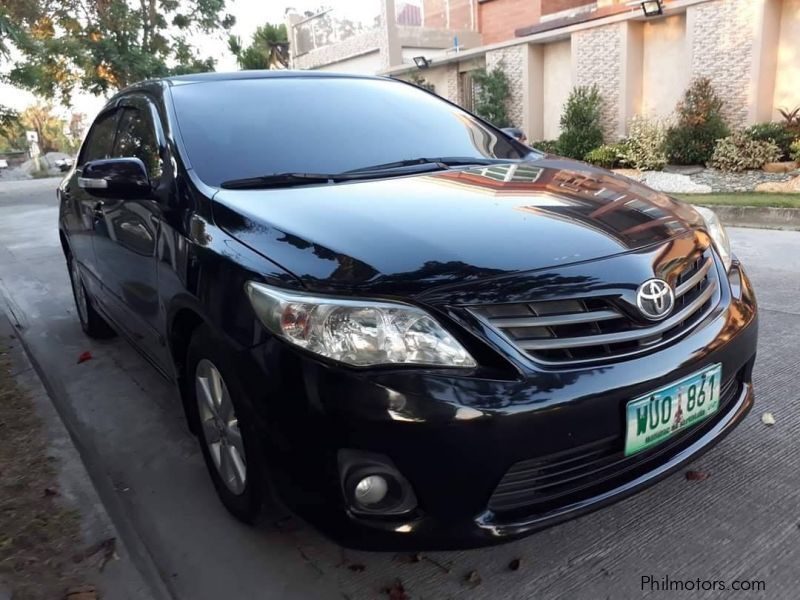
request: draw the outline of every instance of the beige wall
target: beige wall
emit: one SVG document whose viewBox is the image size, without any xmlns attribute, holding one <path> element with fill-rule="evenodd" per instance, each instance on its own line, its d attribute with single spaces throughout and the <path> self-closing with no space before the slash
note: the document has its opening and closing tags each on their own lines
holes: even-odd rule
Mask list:
<svg viewBox="0 0 800 600">
<path fill-rule="evenodd" d="M 688 54 L 686 50 L 686 29 L 685 16 L 681 14 L 658 20 L 643 23 L 642 90 L 641 108 L 638 112 L 648 117 L 666 117 L 673 113 L 689 82 L 689 73 Z"/>
<path fill-rule="evenodd" d="M 800 0 L 783 0 L 778 48 L 774 101 L 775 111 L 773 118 L 780 119 L 780 115 L 777 111 L 778 108 L 792 109 L 800 105 Z"/>
<path fill-rule="evenodd" d="M 315 70 L 324 71 L 329 71 L 360 74 L 373 75 L 381 69 L 381 59 L 380 54 L 377 50 L 370 53 L 353 57 L 336 62 L 315 67 Z"/>
<path fill-rule="evenodd" d="M 543 45 L 543 75 L 542 79 L 543 139 L 553 139 L 559 136 L 560 130 L 560 117 L 572 87 L 571 41 L 569 39 L 562 41 Z"/>
</svg>

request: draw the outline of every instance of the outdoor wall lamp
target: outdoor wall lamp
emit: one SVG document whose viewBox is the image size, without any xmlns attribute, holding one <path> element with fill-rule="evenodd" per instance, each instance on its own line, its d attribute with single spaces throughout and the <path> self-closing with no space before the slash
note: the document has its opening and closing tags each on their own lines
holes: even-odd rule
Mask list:
<svg viewBox="0 0 800 600">
<path fill-rule="evenodd" d="M 425 69 L 429 68 L 431 64 L 430 60 L 423 56 L 415 56 L 413 60 L 418 69 Z"/>
<path fill-rule="evenodd" d="M 641 7 L 645 17 L 655 17 L 663 14 L 663 0 L 635 0 L 627 4 L 630 6 L 636 6 L 637 4 Z"/>
</svg>

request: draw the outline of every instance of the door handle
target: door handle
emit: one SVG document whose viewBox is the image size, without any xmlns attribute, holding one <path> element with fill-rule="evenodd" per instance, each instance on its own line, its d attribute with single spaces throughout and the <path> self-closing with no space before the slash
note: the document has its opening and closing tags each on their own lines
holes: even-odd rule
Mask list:
<svg viewBox="0 0 800 600">
<path fill-rule="evenodd" d="M 99 201 L 94 204 L 94 206 L 93 204 L 92 211 L 96 217 L 101 218 L 104 216 L 104 202 L 100 201 Z"/>
</svg>

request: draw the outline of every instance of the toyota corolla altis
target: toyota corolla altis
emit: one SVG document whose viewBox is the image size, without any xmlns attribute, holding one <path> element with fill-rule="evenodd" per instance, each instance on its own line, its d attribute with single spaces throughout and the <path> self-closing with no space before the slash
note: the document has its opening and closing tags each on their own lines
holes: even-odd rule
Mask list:
<svg viewBox="0 0 800 600">
<path fill-rule="evenodd" d="M 246 73 L 181 76 L 137 85 L 114 96 L 96 119 L 68 176 L 60 186 L 60 232 L 81 324 L 89 336 L 123 335 L 177 388 L 221 501 L 237 518 L 252 523 L 275 498 L 345 545 L 368 548 L 441 548 L 474 546 L 512 539 L 621 499 L 661 479 L 715 444 L 743 419 L 753 402 L 751 375 L 756 352 L 757 316 L 753 290 L 716 215 L 601 169 L 537 152 L 456 106 L 412 85 L 388 79 L 315 73 Z"/>
</svg>

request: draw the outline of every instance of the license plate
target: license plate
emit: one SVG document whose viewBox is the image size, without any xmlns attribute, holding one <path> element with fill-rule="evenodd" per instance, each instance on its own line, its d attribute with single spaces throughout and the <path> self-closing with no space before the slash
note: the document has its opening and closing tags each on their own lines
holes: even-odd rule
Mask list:
<svg viewBox="0 0 800 600">
<path fill-rule="evenodd" d="M 626 432 L 625 455 L 628 456 L 663 442 L 680 431 L 697 423 L 708 417 L 718 410 L 721 378 L 721 364 L 716 364 L 670 385 L 628 402 L 626 413 Z"/>
</svg>

